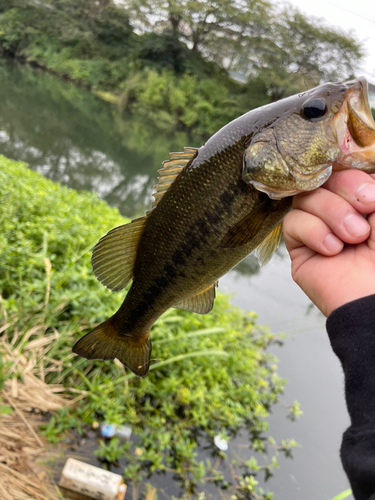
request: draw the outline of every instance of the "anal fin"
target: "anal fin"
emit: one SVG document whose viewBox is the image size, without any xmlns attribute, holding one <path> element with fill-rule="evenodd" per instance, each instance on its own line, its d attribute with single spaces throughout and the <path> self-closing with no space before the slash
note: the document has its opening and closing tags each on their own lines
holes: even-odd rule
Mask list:
<svg viewBox="0 0 375 500">
<path fill-rule="evenodd" d="M 217 281 L 211 285 L 210 285 L 199 292 L 185 299 L 179 303 L 174 305 L 174 307 L 179 309 L 186 310 L 200 314 L 205 314 L 209 313 L 212 309 L 214 304 L 215 294 L 216 296 L 215 290 L 218 285 Z"/>
</svg>

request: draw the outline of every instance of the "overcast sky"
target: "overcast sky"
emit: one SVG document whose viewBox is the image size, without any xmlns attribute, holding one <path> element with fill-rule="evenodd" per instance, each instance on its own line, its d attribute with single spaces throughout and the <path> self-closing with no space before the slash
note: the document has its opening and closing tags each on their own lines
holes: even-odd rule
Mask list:
<svg viewBox="0 0 375 500">
<path fill-rule="evenodd" d="M 324 18 L 328 24 L 341 27 L 345 30 L 353 30 L 353 32 L 362 43 L 365 51 L 367 55 L 366 56 L 361 67 L 361 74 L 367 78 L 369 82 L 375 84 L 375 0 L 289 0 L 290 3 L 298 7 L 303 13 L 317 17 Z"/>
</svg>

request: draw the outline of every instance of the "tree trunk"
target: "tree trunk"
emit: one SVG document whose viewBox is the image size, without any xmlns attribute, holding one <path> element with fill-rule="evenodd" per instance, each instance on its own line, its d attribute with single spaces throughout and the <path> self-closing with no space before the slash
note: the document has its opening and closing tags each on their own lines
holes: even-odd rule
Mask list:
<svg viewBox="0 0 375 500">
<path fill-rule="evenodd" d="M 102 10 L 109 4 L 111 0 L 100 0 L 96 1 L 91 1 L 90 15 L 94 17 L 96 17 L 101 14 Z"/>
<path fill-rule="evenodd" d="M 178 33 L 179 25 L 181 21 L 181 17 L 177 14 L 172 12 L 169 12 L 169 21 L 172 27 L 172 29 L 174 33 Z"/>
</svg>

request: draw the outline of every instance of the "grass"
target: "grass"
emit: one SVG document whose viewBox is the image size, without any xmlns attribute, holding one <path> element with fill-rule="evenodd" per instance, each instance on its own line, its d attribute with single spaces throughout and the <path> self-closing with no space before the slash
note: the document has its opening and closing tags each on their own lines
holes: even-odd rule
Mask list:
<svg viewBox="0 0 375 500">
<path fill-rule="evenodd" d="M 335 496 L 332 500 L 345 500 L 343 499 L 347 498 L 352 495 L 352 490 L 350 489 L 348 489 Z"/>
</svg>

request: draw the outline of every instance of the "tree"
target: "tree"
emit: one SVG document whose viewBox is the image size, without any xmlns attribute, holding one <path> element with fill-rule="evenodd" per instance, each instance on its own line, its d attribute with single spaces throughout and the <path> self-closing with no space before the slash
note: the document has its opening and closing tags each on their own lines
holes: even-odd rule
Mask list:
<svg viewBox="0 0 375 500">
<path fill-rule="evenodd" d="M 144 29 L 156 31 L 160 33 L 168 29 L 176 39 L 185 42 L 192 52 L 199 52 L 205 57 L 217 63 L 223 68 L 235 72 L 244 79 L 248 78 L 252 85 L 256 79 L 258 88 L 266 86 L 270 100 L 274 101 L 292 93 L 317 85 L 322 81 L 348 79 L 354 75 L 363 54 L 358 41 L 351 35 L 337 28 L 326 26 L 321 20 L 304 16 L 298 9 L 290 7 L 279 7 L 266 0 L 122 0 L 133 22 Z"/>
<path fill-rule="evenodd" d="M 264 39 L 256 52 L 256 57 L 249 58 L 245 61 L 236 60 L 240 67 L 247 64 L 247 71 L 250 79 L 257 78 L 263 81 L 268 89 L 271 101 L 275 101 L 286 96 L 317 85 L 324 81 L 335 81 L 353 78 L 363 55 L 359 42 L 352 36 L 337 28 L 327 27 L 320 19 L 304 17 L 297 9 L 289 7 L 282 10 L 272 23 L 272 37 L 268 36 Z M 246 50 L 246 45 L 242 48 Z"/>
<path fill-rule="evenodd" d="M 132 21 L 141 27 L 161 31 L 168 29 L 172 30 L 177 38 L 186 42 L 192 51 L 200 51 L 210 59 L 216 53 L 220 44 L 221 60 L 222 64 L 227 54 L 224 48 L 234 46 L 247 37 L 259 36 L 269 21 L 272 7 L 268 0 L 142 0 L 122 0 L 122 5 L 131 12 Z"/>
</svg>

